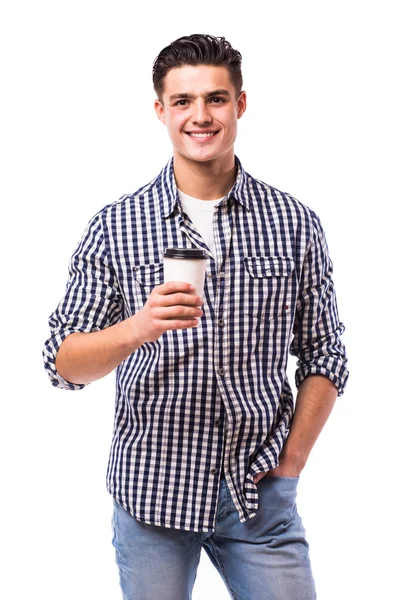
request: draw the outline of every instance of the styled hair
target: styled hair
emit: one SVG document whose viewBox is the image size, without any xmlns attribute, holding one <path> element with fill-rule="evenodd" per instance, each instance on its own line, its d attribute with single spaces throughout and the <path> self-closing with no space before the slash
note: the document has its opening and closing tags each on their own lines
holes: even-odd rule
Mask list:
<svg viewBox="0 0 400 600">
<path fill-rule="evenodd" d="M 153 64 L 153 81 L 154 89 L 160 101 L 164 90 L 164 81 L 167 74 L 170 69 L 190 65 L 195 66 L 200 65 L 227 66 L 231 81 L 238 97 L 242 89 L 243 82 L 241 68 L 242 57 L 240 52 L 234 49 L 228 41 L 223 37 L 217 37 L 205 34 L 194 34 L 179 38 L 163 49 L 156 58 Z"/>
</svg>

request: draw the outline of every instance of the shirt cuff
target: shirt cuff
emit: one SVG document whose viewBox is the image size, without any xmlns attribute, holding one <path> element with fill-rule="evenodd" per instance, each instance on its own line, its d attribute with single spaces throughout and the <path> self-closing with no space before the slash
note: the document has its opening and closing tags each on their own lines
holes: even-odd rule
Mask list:
<svg viewBox="0 0 400 600">
<path fill-rule="evenodd" d="M 44 366 L 52 385 L 61 389 L 70 390 L 78 390 L 84 388 L 87 384 L 78 384 L 72 383 L 63 378 L 57 371 L 55 364 L 57 353 L 62 343 L 70 334 L 78 332 L 80 330 L 65 329 L 61 332 L 53 334 L 46 342 L 43 351 Z"/>
<path fill-rule="evenodd" d="M 321 375 L 325 376 L 336 386 L 339 396 L 343 394 L 349 376 L 349 372 L 342 361 L 328 357 L 322 357 L 311 364 L 303 364 L 296 370 L 295 379 L 297 389 L 303 381 L 310 375 Z"/>
</svg>

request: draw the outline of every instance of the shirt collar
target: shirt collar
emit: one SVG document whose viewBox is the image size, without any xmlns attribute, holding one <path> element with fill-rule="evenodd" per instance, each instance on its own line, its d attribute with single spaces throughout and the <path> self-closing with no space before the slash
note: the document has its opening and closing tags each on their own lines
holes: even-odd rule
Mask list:
<svg viewBox="0 0 400 600">
<path fill-rule="evenodd" d="M 235 163 L 237 167 L 237 174 L 236 179 L 228 196 L 230 198 L 234 198 L 238 202 L 244 206 L 247 210 L 251 209 L 252 200 L 252 196 L 250 192 L 250 181 L 251 177 L 245 172 L 239 159 L 235 155 Z"/>
<path fill-rule="evenodd" d="M 172 215 L 175 210 L 179 210 L 179 198 L 174 175 L 173 166 L 173 158 L 171 158 L 155 181 L 159 193 L 162 205 L 161 208 L 161 215 L 166 218 Z M 227 197 L 235 200 L 244 206 L 248 210 L 250 210 L 251 204 L 251 194 L 249 193 L 250 177 L 244 170 L 239 160 L 235 155 L 235 162 L 237 169 L 237 174 L 236 179 Z"/>
</svg>

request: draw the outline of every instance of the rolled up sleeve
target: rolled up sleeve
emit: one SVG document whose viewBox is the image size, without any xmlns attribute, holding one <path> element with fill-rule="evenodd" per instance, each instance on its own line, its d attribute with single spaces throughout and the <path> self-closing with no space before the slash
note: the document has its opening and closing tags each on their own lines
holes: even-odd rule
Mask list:
<svg viewBox="0 0 400 600">
<path fill-rule="evenodd" d="M 295 378 L 297 388 L 307 376 L 314 374 L 324 375 L 330 379 L 337 388 L 339 396 L 343 393 L 348 377 L 346 350 L 341 338 L 345 326 L 339 320 L 335 291 L 332 276 L 333 267 L 328 251 L 325 235 L 318 217 L 314 213 L 314 235 L 307 251 L 303 267 L 297 304 L 293 338 L 290 350 L 291 354 L 298 358 Z"/>
<path fill-rule="evenodd" d="M 79 332 L 91 332 L 104 329 L 118 322 L 121 318 L 122 303 L 115 274 L 109 265 L 104 238 L 100 213 L 92 219 L 87 227 L 81 240 L 71 258 L 69 268 L 69 276 L 65 294 L 55 311 L 49 316 L 50 337 L 46 340 L 43 350 L 44 365 L 51 382 L 54 386 L 69 390 L 75 390 L 82 389 L 86 385 L 70 383 L 60 376 L 56 369 L 55 363 L 57 354 L 62 342 L 72 333 Z"/>
</svg>

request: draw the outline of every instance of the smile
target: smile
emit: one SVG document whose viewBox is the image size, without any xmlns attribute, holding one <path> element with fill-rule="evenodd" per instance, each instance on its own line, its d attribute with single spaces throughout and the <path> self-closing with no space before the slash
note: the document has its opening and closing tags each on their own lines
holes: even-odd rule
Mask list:
<svg viewBox="0 0 400 600">
<path fill-rule="evenodd" d="M 187 132 L 189 136 L 200 139 L 203 138 L 208 138 L 212 137 L 218 133 L 219 132 Z"/>
</svg>

